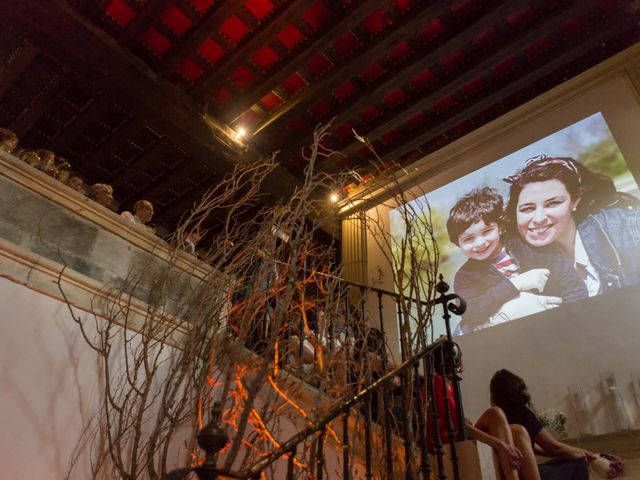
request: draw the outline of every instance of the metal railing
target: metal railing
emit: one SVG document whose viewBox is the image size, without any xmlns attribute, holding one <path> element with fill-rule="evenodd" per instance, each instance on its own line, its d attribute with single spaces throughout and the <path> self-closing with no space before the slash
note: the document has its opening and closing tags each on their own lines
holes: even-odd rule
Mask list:
<svg viewBox="0 0 640 480">
<path fill-rule="evenodd" d="M 219 423 L 220 406 L 214 406 L 210 423 L 203 428 L 198 436 L 198 444 L 206 452 L 205 463 L 194 468 L 176 470 L 162 477 L 167 480 L 178 480 L 184 478 L 192 471 L 201 479 L 215 479 L 219 476 L 242 479 L 260 479 L 263 471 L 282 457 L 288 456 L 286 480 L 294 480 L 294 458 L 301 443 L 316 434 L 315 479 L 322 480 L 325 466 L 324 437 L 327 427 L 341 416 L 342 480 L 353 479 L 351 459 L 354 435 L 351 431 L 350 417 L 357 416 L 364 422 L 364 467 L 366 480 L 375 477 L 372 455 L 373 436 L 377 435 L 384 446 L 384 466 L 376 472 L 376 478 L 414 478 L 412 472 L 416 472 L 417 478 L 430 479 L 433 472 L 439 480 L 446 480 L 445 444 L 449 445 L 450 472 L 454 480 L 460 480 L 458 460 L 455 442 L 466 439 L 465 424 L 458 370 L 461 354 L 452 340 L 450 323 L 451 313 L 461 315 L 465 309 L 465 302 L 454 294 L 448 292 L 449 287 L 441 278 L 436 288 L 438 297 L 428 302 L 423 302 L 384 290 L 351 283 L 349 287 L 361 290 L 359 311 L 365 313 L 365 292 L 373 292 L 378 300 L 380 331 L 384 336 L 383 297 L 392 297 L 399 306 L 401 301 L 414 302 L 418 307 L 428 309 L 441 306 L 447 336 L 427 346 L 416 354 L 408 355 L 404 352 L 401 364 L 389 370 L 386 350 L 380 353 L 383 371 L 366 385 L 331 408 L 320 417 L 242 472 L 219 469 L 216 465 L 216 454 L 229 440 Z M 395 426 L 390 414 L 399 398 L 399 394 L 408 390 L 418 393 L 408 402 L 404 397 L 403 413 L 397 416 Z M 394 445 L 402 444 L 404 451 L 403 459 L 394 461 Z M 399 307 L 398 322 L 405 328 L 407 320 Z M 330 327 L 327 342 L 331 349 L 335 333 Z M 346 298 L 346 322 L 349 326 L 349 313 L 352 306 Z M 304 336 L 298 340 L 298 348 L 303 349 Z M 417 462 L 412 453 L 417 451 L 419 455 Z"/>
</svg>

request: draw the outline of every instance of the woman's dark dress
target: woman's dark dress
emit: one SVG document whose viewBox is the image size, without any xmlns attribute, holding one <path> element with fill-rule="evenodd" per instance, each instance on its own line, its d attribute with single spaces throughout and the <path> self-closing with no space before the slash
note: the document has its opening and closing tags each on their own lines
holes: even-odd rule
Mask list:
<svg viewBox="0 0 640 480">
<path fill-rule="evenodd" d="M 552 460 L 546 463 L 538 465 L 539 472 L 542 480 L 588 480 L 589 475 L 587 462 L 583 459 L 578 459 L 574 460 Z M 522 425 L 527 431 L 533 443 L 542 429 L 543 425 L 539 418 L 526 406 L 510 409 L 505 411 L 509 424 L 515 424 Z"/>
</svg>

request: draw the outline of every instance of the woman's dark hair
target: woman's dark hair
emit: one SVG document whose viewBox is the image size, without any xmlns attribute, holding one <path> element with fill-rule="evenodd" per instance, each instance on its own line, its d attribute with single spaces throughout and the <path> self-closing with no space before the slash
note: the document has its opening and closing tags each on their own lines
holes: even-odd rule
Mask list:
<svg viewBox="0 0 640 480">
<path fill-rule="evenodd" d="M 505 369 L 497 371 L 493 376 L 490 382 L 490 390 L 492 403 L 504 410 L 508 410 L 519 407 L 526 406 L 530 403 L 531 398 L 527 390 L 527 387 L 523 379 L 515 374 Z"/>
<path fill-rule="evenodd" d="M 506 218 L 512 225 L 516 216 L 517 205 L 519 196 L 524 187 L 528 184 L 556 179 L 564 184 L 573 201 L 580 199 L 574 214 L 575 222 L 579 223 L 590 214 L 595 213 L 604 208 L 618 207 L 623 208 L 630 206 L 636 207 L 640 206 L 640 201 L 631 195 L 617 191 L 612 179 L 605 175 L 592 171 L 571 157 L 549 157 L 541 155 L 528 160 L 524 168 L 518 173 L 503 180 L 510 184 L 509 201 L 505 213 Z"/>
</svg>

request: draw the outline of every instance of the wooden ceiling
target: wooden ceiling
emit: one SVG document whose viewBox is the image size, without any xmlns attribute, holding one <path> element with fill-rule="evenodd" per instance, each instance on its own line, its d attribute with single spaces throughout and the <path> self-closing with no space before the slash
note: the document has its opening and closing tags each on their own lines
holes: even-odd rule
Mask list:
<svg viewBox="0 0 640 480">
<path fill-rule="evenodd" d="M 126 209 L 138 198 L 148 198 L 156 204 L 157 222 L 171 228 L 201 194 L 224 175 L 239 158 L 256 159 L 278 149 L 281 166 L 263 187 L 272 198 L 287 197 L 300 180 L 305 164 L 299 150 L 310 142 L 315 125 L 332 120 L 333 133 L 327 145 L 341 153 L 322 162 L 325 171 L 355 170 L 365 178 L 372 170 L 370 153 L 354 138 L 353 130 L 370 138 L 388 168 L 405 165 L 438 149 L 637 42 L 640 35 L 635 2 L 619 0 L 208 0 L 0 0 L 0 125 L 16 131 L 23 146 L 50 149 L 67 158 L 91 183 L 100 181 L 114 185 L 115 196 Z M 248 131 L 246 148 L 234 141 L 234 131 L 242 127 Z"/>
</svg>

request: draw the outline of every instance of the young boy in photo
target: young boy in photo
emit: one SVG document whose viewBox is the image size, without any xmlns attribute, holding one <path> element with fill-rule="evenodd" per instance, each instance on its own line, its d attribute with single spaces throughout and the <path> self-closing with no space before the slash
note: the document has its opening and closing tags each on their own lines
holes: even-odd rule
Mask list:
<svg viewBox="0 0 640 480">
<path fill-rule="evenodd" d="M 588 296 L 584 283 L 566 257 L 554 249 L 533 249 L 519 238 L 505 238 L 503 220 L 503 198 L 494 189 L 486 187 L 473 190 L 458 200 L 451 210 L 447 222 L 447 229 L 450 240 L 460 248 L 469 260 L 455 274 L 454 291 L 466 301 L 467 309 L 455 333 L 462 334 L 558 306 L 562 302 L 574 301 Z"/>
</svg>

